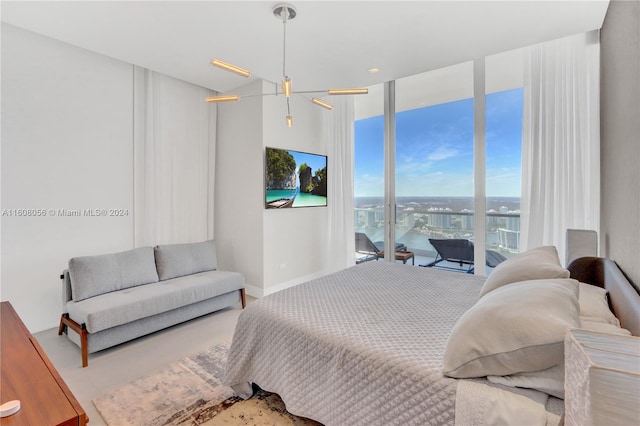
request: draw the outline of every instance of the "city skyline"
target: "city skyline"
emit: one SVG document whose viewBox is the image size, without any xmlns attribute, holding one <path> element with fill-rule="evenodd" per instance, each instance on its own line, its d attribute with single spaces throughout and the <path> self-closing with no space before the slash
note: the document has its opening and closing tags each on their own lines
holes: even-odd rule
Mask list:
<svg viewBox="0 0 640 426">
<path fill-rule="evenodd" d="M 429 212 L 438 212 L 470 214 L 474 213 L 474 197 L 461 197 L 445 196 L 426 197 L 396 197 L 396 208 L 398 213 L 411 211 L 424 213 Z M 487 197 L 485 213 L 515 214 L 520 215 L 520 197 Z M 384 210 L 384 196 L 362 196 L 354 198 L 354 206 L 356 210 Z"/>
</svg>

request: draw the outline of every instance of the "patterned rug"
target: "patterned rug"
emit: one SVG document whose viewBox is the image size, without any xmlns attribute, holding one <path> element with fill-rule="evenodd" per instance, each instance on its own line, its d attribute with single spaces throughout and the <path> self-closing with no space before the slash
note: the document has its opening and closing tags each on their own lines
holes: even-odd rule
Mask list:
<svg viewBox="0 0 640 426">
<path fill-rule="evenodd" d="M 93 400 L 94 404 L 106 423 L 113 426 L 140 425 L 150 426 L 171 425 L 287 425 L 322 426 L 317 422 L 292 415 L 286 411 L 284 404 L 278 395 L 258 389 L 251 398 L 244 400 L 238 397 L 230 387 L 224 386 L 221 382 L 224 373 L 229 343 L 218 345 L 196 355 L 170 364 L 158 372 L 146 375 Z"/>
</svg>

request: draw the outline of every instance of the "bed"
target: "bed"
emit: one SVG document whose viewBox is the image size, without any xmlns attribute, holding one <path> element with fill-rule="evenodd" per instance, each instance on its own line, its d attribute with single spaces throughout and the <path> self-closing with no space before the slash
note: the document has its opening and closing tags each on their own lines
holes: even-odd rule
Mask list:
<svg viewBox="0 0 640 426">
<path fill-rule="evenodd" d="M 225 381 L 239 391 L 250 392 L 247 383 L 255 383 L 263 389 L 280 395 L 290 412 L 329 425 L 412 425 L 475 424 L 501 421 L 534 424 L 560 424 L 564 401 L 539 390 L 515 388 L 480 377 L 461 380 L 443 375 L 445 364 L 459 353 L 450 348 L 453 335 L 459 324 L 480 302 L 480 295 L 486 288 L 485 278 L 471 275 L 383 262 L 367 262 L 271 295 L 253 302 L 240 316 L 230 351 Z M 582 280 L 609 289 L 614 312 L 619 313 L 622 324 L 636 335 L 640 332 L 640 295 L 611 261 L 594 259 L 572 269 Z M 533 259 L 524 257 L 513 262 L 517 268 Z M 561 268 L 564 281 L 570 272 Z"/>
</svg>

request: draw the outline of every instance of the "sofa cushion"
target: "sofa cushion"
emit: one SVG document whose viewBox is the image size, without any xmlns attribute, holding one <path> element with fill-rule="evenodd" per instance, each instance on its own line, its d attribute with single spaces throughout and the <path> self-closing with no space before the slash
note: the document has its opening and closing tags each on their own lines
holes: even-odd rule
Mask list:
<svg viewBox="0 0 640 426">
<path fill-rule="evenodd" d="M 241 273 L 222 271 L 210 271 L 126 289 L 120 291 L 104 294 L 77 302 L 73 301 L 67 303 L 67 309 L 71 318 L 80 324 L 85 324 L 89 333 L 93 333 L 143 318 L 175 309 L 224 294 L 244 287 L 244 279 Z"/>
<path fill-rule="evenodd" d="M 158 274 L 160 280 L 165 280 L 197 273 L 205 271 L 212 271 L 217 269 L 217 261 L 214 240 L 205 241 L 203 242 L 195 243 L 160 245 L 155 247 L 155 256 Z"/>
<path fill-rule="evenodd" d="M 91 256 L 75 257 L 69 260 L 69 272 L 71 281 L 72 297 L 74 301 L 80 301 L 98 295 L 136 286 L 157 282 L 158 278 L 154 257 L 153 247 L 141 247 L 132 250 L 110 254 Z"/>
</svg>

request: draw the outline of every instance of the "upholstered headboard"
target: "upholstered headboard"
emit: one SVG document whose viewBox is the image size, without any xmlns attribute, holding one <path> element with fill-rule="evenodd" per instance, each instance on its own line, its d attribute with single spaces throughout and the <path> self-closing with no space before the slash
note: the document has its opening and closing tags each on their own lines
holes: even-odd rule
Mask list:
<svg viewBox="0 0 640 426">
<path fill-rule="evenodd" d="M 602 287 L 608 291 L 611 308 L 613 312 L 620 321 L 622 327 L 626 328 L 635 336 L 640 336 L 640 292 L 639 288 L 628 280 L 614 261 L 609 259 L 596 257 L 583 257 L 573 261 L 568 267 L 571 277 L 580 281 Z"/>
</svg>

